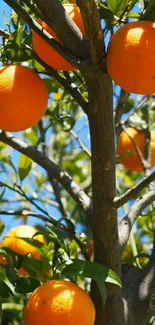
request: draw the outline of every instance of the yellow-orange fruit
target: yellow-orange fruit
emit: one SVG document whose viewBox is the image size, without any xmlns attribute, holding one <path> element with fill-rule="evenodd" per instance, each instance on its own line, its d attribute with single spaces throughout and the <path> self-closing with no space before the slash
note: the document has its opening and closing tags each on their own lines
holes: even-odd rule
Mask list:
<svg viewBox="0 0 155 325">
<path fill-rule="evenodd" d="M 57 70 L 72 71 L 76 70 L 76 68 L 74 67 L 47 43 L 37 34 L 34 31 L 32 35 L 33 45 L 34 49 L 40 58 L 46 63 Z M 64 8 L 81 31 L 84 36 L 85 34 L 85 30 L 84 25 L 80 11 L 76 4 L 64 4 Z M 54 31 L 44 22 L 39 19 L 38 21 L 45 30 L 53 37 L 58 41 L 60 41 L 59 40 Z"/>
<path fill-rule="evenodd" d="M 139 172 L 143 170 L 143 166 L 142 165 L 141 160 L 137 152 L 136 147 L 137 147 L 144 160 L 145 140 L 145 133 L 136 129 L 130 127 L 125 130 L 127 131 L 122 131 L 119 138 L 118 147 L 119 163 L 123 164 L 128 170 L 133 171 L 139 171 Z M 151 132 L 150 150 L 151 156 L 151 166 L 152 168 L 155 164 L 155 132 L 153 129 Z"/>
<path fill-rule="evenodd" d="M 24 311 L 24 325 L 35 325 L 33 324 L 41 325 L 46 322 L 46 325 L 93 325 L 95 320 L 95 309 L 92 301 L 88 294 L 75 284 L 74 283 L 62 280 L 52 280 L 45 283 L 34 290 L 27 302 Z"/>
<path fill-rule="evenodd" d="M 35 235 L 38 231 L 38 230 L 31 226 L 27 225 L 21 225 L 11 229 L 5 236 L 0 245 L 2 247 L 6 247 L 17 253 L 17 254 L 26 255 L 29 253 L 31 253 L 34 259 L 39 259 L 41 258 L 39 250 L 34 246 L 33 246 L 21 239 L 24 238 L 33 239 L 37 240 L 42 243 L 45 244 L 45 240 L 43 236 L 44 235 L 39 234 L 35 236 Z M 20 275 L 26 275 L 27 273 L 25 269 L 21 267 L 18 271 Z M 5 258 L 1 256 L 0 260 L 2 264 L 6 264 Z M 21 237 L 21 238 L 17 238 L 17 237 Z"/>
<path fill-rule="evenodd" d="M 151 94 L 155 92 L 155 63 L 154 65 L 155 57 L 155 23 L 150 21 L 138 21 L 132 22 L 126 24 L 115 32 L 112 37 L 109 43 L 107 54 L 107 68 L 110 75 L 113 80 L 125 90 L 129 92 L 140 94 Z"/>
<path fill-rule="evenodd" d="M 48 95 L 46 87 L 44 83 L 40 77 L 33 71 L 25 67 L 17 65 L 11 65 L 7 66 L 0 67 L 0 129 L 7 131 L 13 131 L 11 132 L 21 131 L 33 126 L 41 119 L 45 112 L 47 105 L 48 99 Z"/>
</svg>

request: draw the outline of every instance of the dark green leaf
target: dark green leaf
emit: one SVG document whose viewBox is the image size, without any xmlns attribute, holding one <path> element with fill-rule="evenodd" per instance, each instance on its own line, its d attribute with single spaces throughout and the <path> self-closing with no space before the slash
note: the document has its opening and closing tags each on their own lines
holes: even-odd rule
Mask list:
<svg viewBox="0 0 155 325">
<path fill-rule="evenodd" d="M 29 277 L 24 277 L 26 278 L 22 277 L 24 278 L 18 278 L 17 282 L 16 280 L 15 288 L 15 292 L 22 294 L 25 294 L 29 292 L 33 292 L 40 284 L 39 280 Z"/>
<path fill-rule="evenodd" d="M 132 97 L 128 97 L 127 103 L 125 105 L 124 109 L 124 113 L 128 113 L 134 106 L 134 102 L 135 103 L 133 98 Z"/>
<path fill-rule="evenodd" d="M 98 287 L 98 288 L 100 291 L 102 298 L 103 304 L 105 304 L 107 297 L 107 293 L 106 289 L 105 282 L 102 276 L 101 277 L 99 276 L 97 277 L 94 278 L 94 279 Z"/>
<path fill-rule="evenodd" d="M 102 265 L 95 262 L 83 261 L 84 260 L 75 259 L 71 261 L 73 262 L 73 263 L 66 266 L 62 272 L 62 274 L 66 275 L 67 276 L 80 276 L 94 279 L 99 276 L 100 277 L 106 282 L 108 282 L 121 286 L 121 282 L 119 278 L 113 271 Z"/>
<path fill-rule="evenodd" d="M 154 0 L 150 0 L 145 10 L 142 14 L 140 18 L 140 20 L 153 21 L 155 20 L 155 2 Z"/>
<path fill-rule="evenodd" d="M 52 242 L 56 244 L 60 247 L 64 249 L 64 250 L 69 256 L 69 249 L 67 243 L 66 245 L 66 240 L 68 237 L 65 231 L 64 230 L 57 227 L 52 227 L 48 226 L 47 229 L 48 231 L 49 229 L 49 237 L 52 241 Z"/>
<path fill-rule="evenodd" d="M 99 10 L 100 17 L 101 19 L 112 20 L 113 21 L 114 20 L 114 16 L 112 11 L 105 7 L 100 7 Z"/>
<path fill-rule="evenodd" d="M 5 193 L 5 188 L 1 191 L 0 196 L 0 201 Z"/>
<path fill-rule="evenodd" d="M 0 283 L 0 297 L 5 298 L 7 298 L 12 295 L 12 291 L 11 290 L 4 281 Z"/>
<path fill-rule="evenodd" d="M 49 93 L 52 92 L 53 93 L 57 93 L 58 91 L 58 87 L 55 82 L 56 81 L 51 80 L 53 79 L 48 78 L 44 78 L 43 80 L 47 88 Z"/>
</svg>

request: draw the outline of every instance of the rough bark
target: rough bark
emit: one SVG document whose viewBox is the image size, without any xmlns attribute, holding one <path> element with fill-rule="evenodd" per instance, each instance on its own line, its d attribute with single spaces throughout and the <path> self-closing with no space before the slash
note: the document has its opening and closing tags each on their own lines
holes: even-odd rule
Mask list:
<svg viewBox="0 0 155 325">
<path fill-rule="evenodd" d="M 48 25 L 54 30 L 59 39 L 65 47 L 66 48 L 73 54 L 79 58 L 85 60 L 89 58 L 86 43 L 87 43 L 82 34 L 77 26 L 72 20 L 65 10 L 61 3 L 57 0 L 35 0 L 35 2 L 43 15 L 45 16 L 48 21 Z"/>
<path fill-rule="evenodd" d="M 87 78 L 87 82 L 89 98 L 89 107 L 88 116 L 90 128 L 92 159 L 92 180 L 93 202 L 93 209 L 92 228 L 94 240 L 94 245 L 95 261 L 100 263 L 110 268 L 118 274 L 120 270 L 120 262 L 117 222 L 117 218 L 116 209 L 111 205 L 111 201 L 115 196 L 115 146 L 113 114 L 112 95 L 112 82 L 108 75 L 98 71 L 97 74 L 92 77 Z M 123 324 L 123 312 L 119 290 L 119 288 L 113 285 L 107 285 L 108 296 L 106 304 L 104 308 L 103 307 L 100 295 L 97 288 L 93 282 L 92 287 L 91 294 L 95 304 L 97 313 L 96 321 L 96 325 L 103 325 Z"/>
<path fill-rule="evenodd" d="M 124 304 L 125 325 L 143 325 L 154 324 L 154 320 L 151 324 L 150 319 L 154 317 L 155 319 L 155 254 L 153 253 L 149 263 L 144 269 L 139 269 L 131 265 L 123 265 L 122 272 L 122 281 L 123 285 L 122 290 L 122 296 Z"/>
</svg>

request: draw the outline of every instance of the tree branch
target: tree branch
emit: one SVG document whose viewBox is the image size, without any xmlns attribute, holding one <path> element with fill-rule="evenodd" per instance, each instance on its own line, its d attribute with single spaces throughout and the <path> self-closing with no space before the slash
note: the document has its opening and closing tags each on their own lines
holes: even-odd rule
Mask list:
<svg viewBox="0 0 155 325">
<path fill-rule="evenodd" d="M 37 6 L 48 22 L 48 24 L 54 31 L 61 42 L 65 47 L 67 49 L 74 55 L 79 58 L 83 60 L 88 60 L 89 56 L 85 41 L 81 32 L 77 26 L 66 11 L 63 6 L 59 0 L 37 0 L 33 1 L 37 4 Z"/>
<path fill-rule="evenodd" d="M 40 24 L 38 23 L 31 17 L 30 16 L 25 9 L 20 6 L 17 2 L 10 0 L 2 0 L 5 2 L 26 22 L 29 26 L 51 46 L 61 55 L 73 65 L 75 66 L 82 71 L 88 72 L 89 68 L 89 64 L 88 60 L 89 60 L 88 52 L 87 51 L 87 56 L 86 55 L 84 56 L 87 57 L 87 63 L 86 61 L 81 61 L 80 59 L 82 58 L 78 58 L 78 53 L 76 53 L 77 57 L 73 54 L 69 52 L 67 48 L 64 47 L 51 36 L 48 32 L 44 30 Z M 83 51 L 85 50 L 84 45 L 83 47 Z M 80 42 L 80 45 L 82 46 L 82 42 Z M 63 6 L 60 4 L 62 6 L 63 10 L 64 10 Z M 57 18 L 58 19 L 59 18 L 59 14 Z M 64 18 L 65 20 L 65 16 L 64 14 Z M 53 1 L 52 4 L 53 6 Z"/>
<path fill-rule="evenodd" d="M 7 33 L 9 32 L 2 30 L 0 27 L 0 36 L 6 38 L 4 39 L 8 39 L 10 37 L 10 33 Z"/>
<path fill-rule="evenodd" d="M 119 241 L 121 250 L 122 252 L 125 247 L 129 238 L 132 227 L 136 220 L 139 216 L 142 211 L 155 200 L 155 190 L 152 190 L 147 193 L 141 198 L 136 201 L 132 206 L 129 211 L 129 212 L 122 220 L 119 226 Z"/>
<path fill-rule="evenodd" d="M 103 34 L 101 27 L 99 13 L 96 2 L 95 0 L 76 0 L 77 4 L 80 8 L 84 22 L 86 30 L 86 32 L 87 36 L 88 34 L 90 55 L 94 65 L 98 66 L 104 72 L 106 72 L 105 59 L 105 52 Z"/>
<path fill-rule="evenodd" d="M 150 175 L 145 178 L 133 187 L 127 191 L 121 196 L 119 197 L 115 197 L 112 204 L 113 204 L 114 207 L 118 208 L 120 207 L 133 198 L 136 198 L 134 197 L 145 188 L 153 181 L 155 180 L 155 171 L 153 171 Z"/>
<path fill-rule="evenodd" d="M 130 94 L 121 88 L 120 92 L 115 109 L 115 125 L 116 141 L 116 145 L 118 142 L 118 140 L 121 129 L 121 117 L 124 111 L 124 107 L 128 99 L 129 95 Z"/>
<path fill-rule="evenodd" d="M 32 146 L 30 146 L 23 141 L 17 138 L 11 134 L 0 131 L 0 141 L 7 144 L 21 153 L 25 155 L 30 158 L 45 170 L 50 175 L 58 181 L 71 196 L 79 206 L 82 210 L 86 216 L 89 216 L 91 212 L 91 203 L 90 199 L 80 188 L 72 179 L 69 175 L 59 168 L 59 166 L 52 161 L 40 151 L 36 148 Z"/>
</svg>

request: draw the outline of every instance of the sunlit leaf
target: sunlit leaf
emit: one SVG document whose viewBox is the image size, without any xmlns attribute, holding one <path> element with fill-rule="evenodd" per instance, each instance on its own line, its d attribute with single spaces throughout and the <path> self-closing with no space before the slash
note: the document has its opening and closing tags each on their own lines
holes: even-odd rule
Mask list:
<svg viewBox="0 0 155 325">
<path fill-rule="evenodd" d="M 32 164 L 33 160 L 28 157 L 22 154 L 21 154 L 19 159 L 18 168 L 20 180 L 23 181 L 29 173 L 31 169 Z"/>
</svg>

